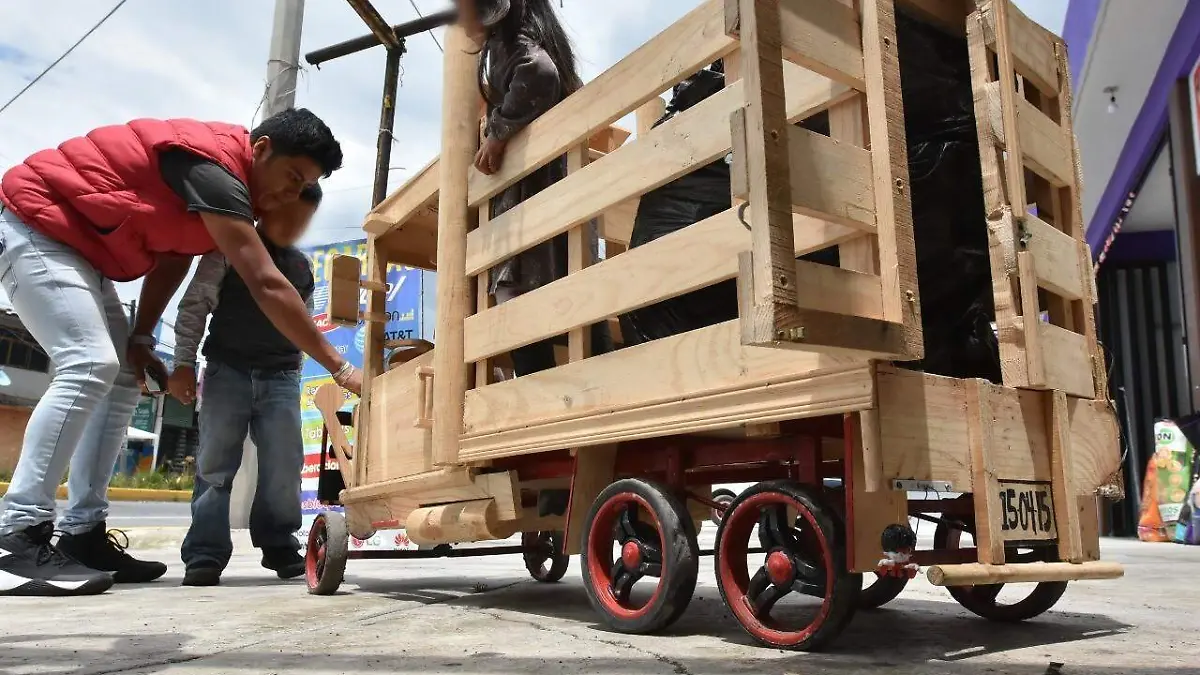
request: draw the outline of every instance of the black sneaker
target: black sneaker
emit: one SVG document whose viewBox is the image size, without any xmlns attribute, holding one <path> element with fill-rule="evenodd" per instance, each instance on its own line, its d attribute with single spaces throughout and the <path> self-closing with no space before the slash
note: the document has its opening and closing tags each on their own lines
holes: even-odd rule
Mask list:
<svg viewBox="0 0 1200 675">
<path fill-rule="evenodd" d="M 90 530 L 77 534 L 63 534 L 58 541 L 58 546 L 63 552 L 82 563 L 95 569 L 114 573 L 115 583 L 144 583 L 156 580 L 166 574 L 167 566 L 161 562 L 137 560 L 125 552 L 129 542 L 125 533 L 120 530 L 107 531 L 103 521 Z"/>
<path fill-rule="evenodd" d="M 274 571 L 280 579 L 291 579 L 303 575 L 306 570 L 305 559 L 295 549 L 287 548 L 264 549 L 261 563 L 264 568 Z"/>
<path fill-rule="evenodd" d="M 201 565 L 187 568 L 181 585 L 186 586 L 215 586 L 219 585 L 222 571 L 219 567 Z"/>
<path fill-rule="evenodd" d="M 6 535 L 0 536 L 0 596 L 69 596 L 101 594 L 115 583 L 112 575 L 83 565 L 63 553 L 51 543 L 54 530 L 53 523 L 48 522 Z"/>
</svg>

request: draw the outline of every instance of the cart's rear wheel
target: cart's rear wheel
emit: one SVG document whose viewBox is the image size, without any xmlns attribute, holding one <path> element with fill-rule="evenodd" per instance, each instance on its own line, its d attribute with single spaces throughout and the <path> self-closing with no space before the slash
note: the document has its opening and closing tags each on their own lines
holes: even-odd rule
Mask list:
<svg viewBox="0 0 1200 675">
<path fill-rule="evenodd" d="M 859 609 L 877 609 L 894 600 L 904 589 L 908 582 L 908 577 L 898 577 L 882 576 L 872 572 L 864 575 L 864 581 L 872 582 L 863 588 L 859 596 L 858 605 Z"/>
<path fill-rule="evenodd" d="M 1000 594 L 1007 584 L 995 584 L 946 587 L 950 594 L 960 605 L 979 616 L 996 622 L 1020 622 L 1039 616 L 1053 607 L 1066 592 L 1067 582 L 1044 582 L 1036 584 L 1028 594 L 1018 599 L 1001 599 Z M 934 549 L 956 549 L 964 547 L 963 534 L 974 535 L 974 519 L 966 519 L 961 527 L 940 523 L 935 532 Z M 1054 548 L 1036 549 L 1025 551 L 1010 547 L 1006 551 L 1006 560 L 1011 563 L 1041 562 L 1051 560 L 1046 552 L 1053 552 Z"/>
<path fill-rule="evenodd" d="M 561 580 L 568 568 L 570 557 L 563 553 L 562 541 L 563 533 L 555 531 L 522 533 L 522 545 L 525 550 L 523 554 L 525 565 L 533 579 L 545 583 L 552 583 Z"/>
<path fill-rule="evenodd" d="M 342 582 L 349 551 L 349 534 L 345 517 L 341 512 L 326 511 L 319 514 L 315 519 L 310 529 L 306 550 L 306 577 L 309 593 L 317 595 L 330 595 L 336 592 Z"/>
<path fill-rule="evenodd" d="M 724 513 L 728 510 L 729 505 L 733 502 L 736 497 L 736 493 L 728 489 L 721 488 L 713 491 L 711 497 L 712 501 L 725 507 L 724 510 L 714 508 L 711 510 L 710 521 L 714 524 L 719 526 Z"/>
<path fill-rule="evenodd" d="M 861 575 L 847 572 L 840 524 L 835 513 L 805 487 L 790 481 L 771 481 L 757 484 L 739 495 L 726 513 L 717 534 L 715 561 L 718 586 L 723 600 L 743 628 L 758 641 L 773 647 L 815 650 L 825 646 L 840 633 L 855 612 L 862 582 Z M 757 535 L 757 544 L 767 552 L 761 562 L 750 563 L 751 539 Z M 792 603 L 803 596 L 815 597 L 819 602 Z M 789 603 L 779 603 L 787 596 Z"/>
<path fill-rule="evenodd" d="M 610 485 L 597 497 L 586 518 L 582 574 L 590 602 L 611 628 L 620 632 L 642 634 L 660 630 L 677 620 L 690 602 L 697 581 L 699 549 L 689 513 L 680 501 L 656 483 L 640 479 L 623 479 Z"/>
</svg>

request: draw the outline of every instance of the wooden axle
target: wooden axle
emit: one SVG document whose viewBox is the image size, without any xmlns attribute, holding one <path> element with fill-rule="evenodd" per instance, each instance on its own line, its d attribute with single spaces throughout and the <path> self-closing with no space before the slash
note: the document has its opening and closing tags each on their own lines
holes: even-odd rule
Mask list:
<svg viewBox="0 0 1200 675">
<path fill-rule="evenodd" d="M 960 586 L 1005 583 L 1028 583 L 1115 579 L 1124 576 L 1124 569 L 1120 563 L 1104 561 L 1094 561 L 1077 564 L 1060 562 L 992 565 L 977 563 L 938 565 L 930 567 L 927 573 L 928 580 L 935 586 Z"/>
</svg>

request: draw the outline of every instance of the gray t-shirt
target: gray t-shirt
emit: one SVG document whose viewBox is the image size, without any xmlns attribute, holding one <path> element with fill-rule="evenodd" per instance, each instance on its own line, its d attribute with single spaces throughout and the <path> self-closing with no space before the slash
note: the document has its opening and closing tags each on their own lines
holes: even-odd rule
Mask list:
<svg viewBox="0 0 1200 675">
<path fill-rule="evenodd" d="M 218 164 L 186 150 L 175 148 L 160 152 L 159 161 L 160 171 L 165 183 L 186 202 L 189 211 L 215 213 L 243 219 L 252 223 L 254 218 L 249 191 L 245 183 Z"/>
</svg>

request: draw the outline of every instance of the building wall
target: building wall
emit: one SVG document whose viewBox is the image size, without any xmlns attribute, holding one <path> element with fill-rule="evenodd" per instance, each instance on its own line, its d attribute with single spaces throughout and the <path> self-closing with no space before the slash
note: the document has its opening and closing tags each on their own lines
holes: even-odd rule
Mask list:
<svg viewBox="0 0 1200 675">
<path fill-rule="evenodd" d="M 29 417 L 32 412 L 31 408 L 8 406 L 0 405 L 0 473 L 10 474 L 16 465 L 20 452 L 25 430 Z"/>
</svg>

